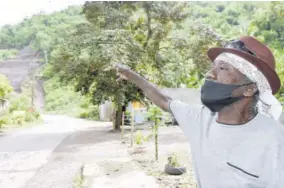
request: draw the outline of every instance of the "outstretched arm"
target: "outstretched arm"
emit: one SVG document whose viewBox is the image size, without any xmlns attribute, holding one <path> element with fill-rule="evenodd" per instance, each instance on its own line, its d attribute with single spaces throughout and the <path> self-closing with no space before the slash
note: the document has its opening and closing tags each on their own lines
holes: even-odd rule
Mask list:
<svg viewBox="0 0 284 188">
<path fill-rule="evenodd" d="M 117 72 L 120 76 L 121 79 L 125 79 L 128 80 L 133 83 L 138 87 L 143 90 L 143 91 L 145 94 L 152 102 L 165 111 L 170 112 L 169 105 L 171 98 L 168 97 L 161 92 L 160 89 L 153 84 L 149 82 L 144 78 L 130 69 L 119 64 L 118 63 L 115 67 L 117 71 Z"/>
</svg>

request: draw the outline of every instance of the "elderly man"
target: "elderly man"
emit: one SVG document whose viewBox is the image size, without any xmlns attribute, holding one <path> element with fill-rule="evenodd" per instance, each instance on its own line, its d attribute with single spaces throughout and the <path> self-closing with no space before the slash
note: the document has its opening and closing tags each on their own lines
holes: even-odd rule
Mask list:
<svg viewBox="0 0 284 188">
<path fill-rule="evenodd" d="M 115 66 L 121 77 L 134 83 L 143 90 L 148 98 L 158 106 L 164 110 L 172 113 L 178 122 L 183 132 L 188 139 L 190 143 L 194 164 L 195 175 L 197 179 L 198 187 L 207 188 L 284 188 L 284 138 L 283 127 L 277 121 L 281 113 L 282 109 L 281 105 L 273 95 L 280 89 L 280 80 L 275 70 L 275 62 L 274 57 L 269 48 L 254 38 L 246 36 L 239 39 L 228 42 L 223 48 L 212 48 L 208 50 L 208 55 L 212 62 L 212 69 L 207 73 L 205 82 L 201 89 L 201 100 L 204 105 L 190 105 L 177 100 L 173 100 L 163 94 L 153 85 L 134 72 L 120 65 Z"/>
</svg>

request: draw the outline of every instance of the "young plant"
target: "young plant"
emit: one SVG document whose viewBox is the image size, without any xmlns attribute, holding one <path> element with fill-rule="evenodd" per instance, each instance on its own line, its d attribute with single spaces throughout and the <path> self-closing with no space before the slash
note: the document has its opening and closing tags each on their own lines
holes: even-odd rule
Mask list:
<svg viewBox="0 0 284 188">
<path fill-rule="evenodd" d="M 177 167 L 180 166 L 179 162 L 178 161 L 177 154 L 176 153 L 172 153 L 168 158 L 168 164 L 173 167 Z"/>
<path fill-rule="evenodd" d="M 154 123 L 153 128 L 153 132 L 155 140 L 155 159 L 157 162 L 158 158 L 158 129 L 161 122 L 162 111 L 156 106 L 151 106 L 148 111 L 148 116 L 150 120 Z"/>
<path fill-rule="evenodd" d="M 135 141 L 136 145 L 142 145 L 143 141 L 145 140 L 141 132 L 142 131 L 138 131 L 136 132 Z"/>
</svg>

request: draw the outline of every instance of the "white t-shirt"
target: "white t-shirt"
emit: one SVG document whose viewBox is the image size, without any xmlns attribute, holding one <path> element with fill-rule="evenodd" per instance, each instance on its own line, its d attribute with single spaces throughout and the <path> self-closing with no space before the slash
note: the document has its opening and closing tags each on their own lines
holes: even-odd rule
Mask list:
<svg viewBox="0 0 284 188">
<path fill-rule="evenodd" d="M 284 188 L 284 130 L 282 125 L 271 119 L 263 115 L 259 114 L 248 123 L 241 125 L 229 125 L 221 124 L 216 122 L 216 115 L 212 114 L 210 110 L 204 106 L 200 105 L 189 105 L 173 99 L 170 104 L 170 108 L 173 114 L 180 126 L 183 132 L 188 139 L 191 147 L 191 151 L 193 159 L 195 175 L 197 179 L 198 187 L 203 188 Z"/>
</svg>

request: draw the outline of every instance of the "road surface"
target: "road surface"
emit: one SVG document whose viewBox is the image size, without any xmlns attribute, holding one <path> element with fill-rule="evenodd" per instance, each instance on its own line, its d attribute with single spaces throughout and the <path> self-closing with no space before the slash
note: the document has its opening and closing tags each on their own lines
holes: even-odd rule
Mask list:
<svg viewBox="0 0 284 188">
<path fill-rule="evenodd" d="M 0 136 L 0 188 L 9 188 L 32 187 L 25 184 L 33 184 L 29 180 L 33 178 L 42 167 L 50 162 L 49 160 L 56 148 L 60 146 L 60 143 L 69 136 L 80 131 L 82 131 L 90 126 L 82 124 L 80 120 L 72 119 L 74 118 L 55 116 L 45 116 L 45 121 L 44 125 L 8 131 Z M 59 165 L 57 166 L 53 167 L 59 171 L 65 168 Z M 72 183 L 72 177 L 66 176 L 68 180 L 67 185 Z M 47 180 L 51 181 L 53 176 L 43 177 Z M 46 187 L 48 186 L 36 184 L 35 187 Z M 75 170 L 78 170 L 80 165 L 74 166 Z M 35 178 L 33 183 L 39 183 Z M 60 175 L 54 173 L 53 177 Z M 76 173 L 72 173 L 71 176 L 72 176 Z M 59 180 L 55 178 L 54 181 Z"/>
</svg>

